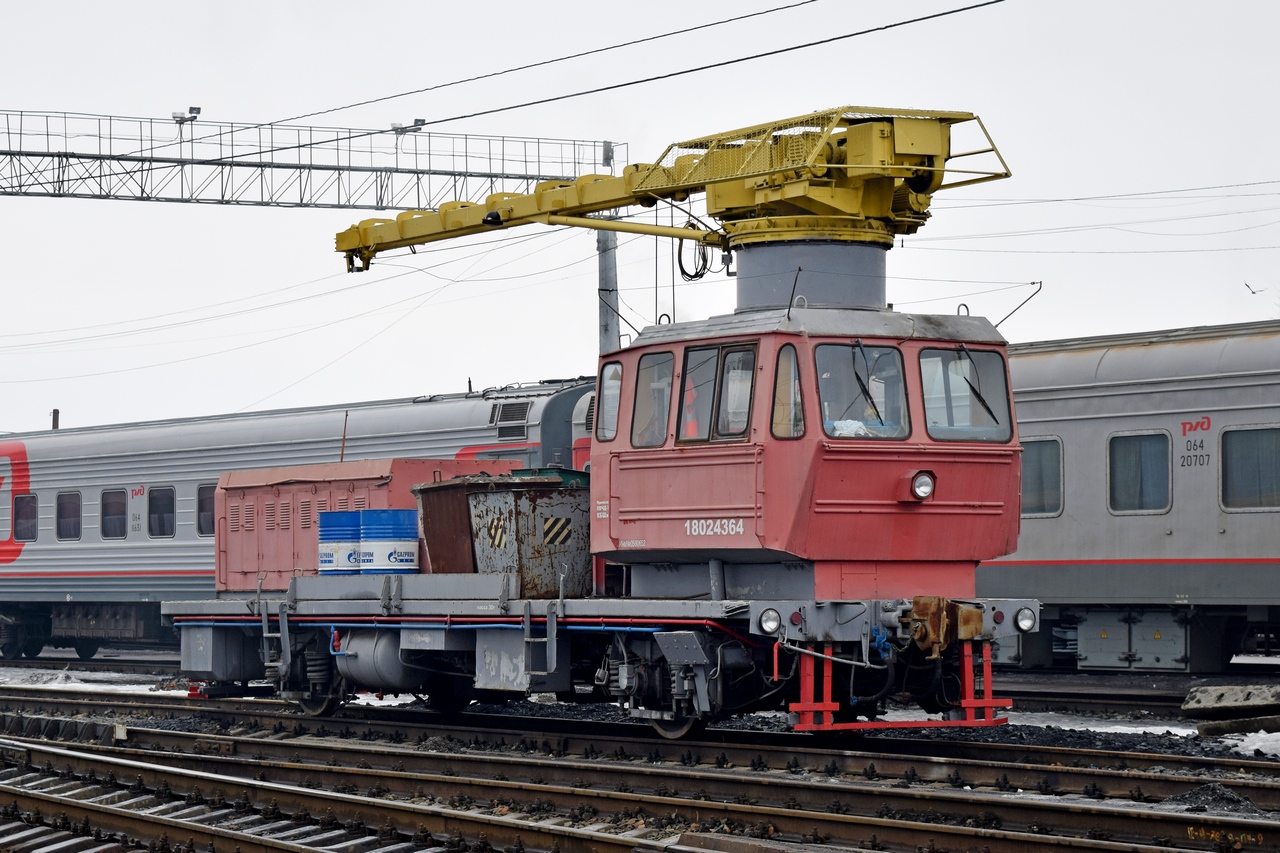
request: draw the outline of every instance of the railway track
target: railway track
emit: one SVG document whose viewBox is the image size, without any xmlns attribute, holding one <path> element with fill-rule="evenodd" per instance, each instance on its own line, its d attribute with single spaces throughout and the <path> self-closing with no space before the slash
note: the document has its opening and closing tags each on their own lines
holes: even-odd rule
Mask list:
<svg viewBox="0 0 1280 853">
<path fill-rule="evenodd" d="M 1158 849 L 1175 843 L 1182 849 L 1215 849 L 1226 838 L 1274 847 L 1275 815 L 1237 816 L 1164 810 L 1156 803 L 1193 792 L 1212 779 L 1240 800 L 1246 797 L 1264 811 L 1280 807 L 1280 764 L 1240 761 L 1226 769 L 1212 761 L 1145 755 L 875 738 L 880 751 L 830 749 L 804 737 L 738 738 L 727 732 L 717 740 L 686 744 L 639 736 L 578 731 L 574 736 L 545 730 L 519 738 L 467 714 L 465 725 L 409 724 L 395 709 L 359 709 L 368 715 L 320 722 L 292 714 L 269 702 L 251 703 L 251 711 L 227 709 L 228 734 L 189 733 L 120 726 L 14 707 L 6 694 L 10 708 L 0 719 L 5 736 L 25 738 L 24 750 L 67 749 L 34 742 L 41 737 L 83 744 L 84 762 L 124 754 L 121 760 L 170 762 L 220 778 L 265 778 L 302 789 L 375 792 L 378 797 L 469 811 L 543 815 L 600 833 L 630 821 L 623 831 L 673 849 L 710 825 L 725 832 L 804 844 L 820 840 L 893 849 L 1028 849 L 1028 837 L 1080 849 Z M 162 714 L 175 713 L 184 704 L 168 698 L 145 703 Z M 117 714 L 142 710 L 122 705 Z M 439 791 L 452 792 L 442 804 Z"/>
</svg>

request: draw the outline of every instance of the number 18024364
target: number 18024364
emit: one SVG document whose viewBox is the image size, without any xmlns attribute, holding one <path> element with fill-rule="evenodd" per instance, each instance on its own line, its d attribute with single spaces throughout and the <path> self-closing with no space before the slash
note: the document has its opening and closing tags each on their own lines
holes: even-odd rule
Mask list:
<svg viewBox="0 0 1280 853">
<path fill-rule="evenodd" d="M 686 535 L 695 536 L 720 535 L 735 535 L 744 533 L 744 519 L 691 519 L 685 520 L 684 525 Z"/>
</svg>

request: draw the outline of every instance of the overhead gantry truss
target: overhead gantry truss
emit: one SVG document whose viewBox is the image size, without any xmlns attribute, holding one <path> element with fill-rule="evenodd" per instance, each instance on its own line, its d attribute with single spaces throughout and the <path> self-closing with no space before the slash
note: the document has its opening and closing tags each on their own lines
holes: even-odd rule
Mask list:
<svg viewBox="0 0 1280 853">
<path fill-rule="evenodd" d="M 174 113 L 172 120 L 65 113 L 0 112 L 0 195 L 88 198 L 290 207 L 314 207 L 377 210 L 432 209 L 447 200 L 482 200 L 496 193 L 526 193 L 542 182 L 568 179 L 625 161 L 625 147 L 602 141 L 430 133 L 418 125 L 375 130 L 272 124 L 237 124 L 204 121 L 194 109 L 187 114 Z"/>
</svg>

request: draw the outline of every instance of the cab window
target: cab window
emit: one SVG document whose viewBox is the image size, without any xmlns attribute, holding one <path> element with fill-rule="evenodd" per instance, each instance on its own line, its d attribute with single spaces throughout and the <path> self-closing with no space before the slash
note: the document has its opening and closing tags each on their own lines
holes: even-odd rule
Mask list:
<svg viewBox="0 0 1280 853">
<path fill-rule="evenodd" d="M 722 438 L 744 437 L 748 427 L 755 367 L 755 349 L 736 349 L 725 352 L 720 379 L 720 391 L 717 405 L 716 436 Z"/>
<path fill-rule="evenodd" d="M 618 421 L 622 374 L 621 363 L 611 361 L 602 368 L 599 384 L 598 411 L 596 421 L 596 439 L 602 441 L 611 441 L 616 437 Z"/>
<path fill-rule="evenodd" d="M 754 346 L 732 345 L 723 347 L 699 347 L 686 350 L 677 435 L 681 442 L 744 438 L 748 433 L 754 380 L 756 351 Z"/>
<path fill-rule="evenodd" d="M 797 355 L 794 347 L 789 344 L 779 350 L 777 361 L 771 422 L 771 433 L 775 438 L 795 438 L 804 435 L 804 418 Z"/>
<path fill-rule="evenodd" d="M 654 447 L 662 445 L 666 441 L 674 366 L 674 357 L 671 352 L 659 353 L 648 353 L 641 357 L 637 369 L 631 440 L 633 447 Z"/>
<path fill-rule="evenodd" d="M 920 362 L 927 430 L 931 438 L 946 441 L 970 441 L 1007 442 L 1013 437 L 1004 360 L 998 352 L 970 349 L 961 345 L 954 349 L 925 349 L 921 351 Z"/>
<path fill-rule="evenodd" d="M 904 382 L 903 357 L 897 348 L 867 345 L 855 340 L 852 344 L 825 344 L 817 347 L 815 353 L 820 401 L 824 432 L 834 438 L 902 439 L 908 436 L 910 429 Z"/>
<path fill-rule="evenodd" d="M 690 349 L 686 351 L 681 399 L 681 413 L 678 433 L 681 441 L 704 440 L 709 439 L 713 398 L 719 355 L 719 347 Z"/>
</svg>

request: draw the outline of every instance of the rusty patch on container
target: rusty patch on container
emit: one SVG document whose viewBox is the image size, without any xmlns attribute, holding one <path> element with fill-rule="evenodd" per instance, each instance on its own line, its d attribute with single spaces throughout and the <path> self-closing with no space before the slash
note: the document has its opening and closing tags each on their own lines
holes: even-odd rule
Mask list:
<svg viewBox="0 0 1280 853">
<path fill-rule="evenodd" d="M 515 574 L 519 580 L 519 598 L 556 598 L 562 593 L 569 598 L 591 593 L 588 514 L 589 493 L 585 483 L 567 484 L 558 477 L 486 477 L 477 476 L 415 487 L 422 513 L 424 535 L 434 571 L 437 564 L 436 554 L 456 556 L 441 561 L 446 570 Z M 465 561 L 467 568 L 450 568 Z"/>
</svg>

